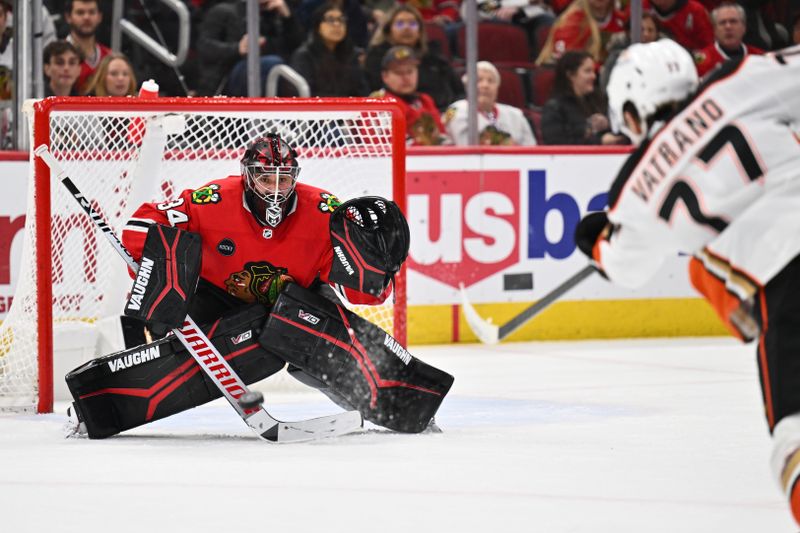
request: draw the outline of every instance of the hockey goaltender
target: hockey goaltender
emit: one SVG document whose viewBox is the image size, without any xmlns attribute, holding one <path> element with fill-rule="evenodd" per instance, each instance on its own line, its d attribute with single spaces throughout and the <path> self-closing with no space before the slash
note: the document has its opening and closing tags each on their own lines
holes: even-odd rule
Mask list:
<svg viewBox="0 0 800 533">
<path fill-rule="evenodd" d="M 233 175 L 181 193 L 174 201 L 142 204 L 125 227 L 122 242 L 140 264 L 124 312 L 127 350 L 92 360 L 69 373 L 65 379 L 74 398 L 73 411 L 89 438 L 105 438 L 219 398 L 222 391 L 171 332 L 191 316 L 244 383 L 252 384 L 284 369 L 304 384 L 317 388 L 342 408 L 359 411 L 366 420 L 399 432 L 420 432 L 435 425 L 432 419 L 453 382 L 452 376 L 413 357 L 390 334 L 344 308 L 336 292 L 355 304 L 380 304 L 392 295 L 394 277 L 409 253 L 409 229 L 404 217 L 395 203 L 379 197 L 360 197 L 342 204 L 329 192 L 297 182 L 300 167 L 295 149 L 276 133 L 252 141 L 242 157 L 240 175 Z"/>
</svg>

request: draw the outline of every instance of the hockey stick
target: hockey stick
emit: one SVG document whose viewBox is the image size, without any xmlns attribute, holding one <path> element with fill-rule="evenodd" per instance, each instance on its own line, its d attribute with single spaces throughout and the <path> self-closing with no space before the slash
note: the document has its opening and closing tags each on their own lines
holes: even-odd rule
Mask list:
<svg viewBox="0 0 800 533">
<path fill-rule="evenodd" d="M 360 429 L 363 425 L 363 419 L 356 410 L 313 419 L 294 422 L 282 422 L 272 417 L 262 406 L 263 396 L 250 390 L 193 320 L 191 316 L 187 315 L 182 326 L 171 330 L 201 368 L 214 383 L 243 420 L 260 438 L 272 442 L 298 442 L 342 435 Z M 41 145 L 33 152 L 43 160 L 53 173 L 69 191 L 74 198 L 132 270 L 136 272 L 139 266 L 117 236 L 65 172 L 46 145 Z"/>
<path fill-rule="evenodd" d="M 504 339 L 525 324 L 567 292 L 597 271 L 594 264 L 589 264 L 566 280 L 543 297 L 501 326 L 496 325 L 482 319 L 468 299 L 463 284 L 459 284 L 464 315 L 468 324 L 480 341 L 486 344 L 495 344 Z"/>
</svg>

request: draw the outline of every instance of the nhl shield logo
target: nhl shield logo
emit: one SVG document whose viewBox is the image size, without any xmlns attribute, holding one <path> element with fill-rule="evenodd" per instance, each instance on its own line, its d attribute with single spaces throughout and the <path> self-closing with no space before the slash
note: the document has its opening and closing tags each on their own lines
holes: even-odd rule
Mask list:
<svg viewBox="0 0 800 533">
<path fill-rule="evenodd" d="M 271 238 L 273 235 L 273 230 L 268 228 L 265 228 L 262 233 L 262 237 L 266 239 L 271 239 Z"/>
</svg>

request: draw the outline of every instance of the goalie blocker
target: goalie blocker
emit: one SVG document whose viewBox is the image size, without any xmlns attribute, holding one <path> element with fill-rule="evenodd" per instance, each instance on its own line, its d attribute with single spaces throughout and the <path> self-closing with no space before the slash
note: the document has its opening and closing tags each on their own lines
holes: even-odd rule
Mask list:
<svg viewBox="0 0 800 533">
<path fill-rule="evenodd" d="M 144 322 L 153 334 L 160 337 L 170 330 L 182 325 L 187 314 L 199 280 L 202 252 L 200 235 L 160 224 L 151 224 L 148 229 L 139 268 L 133 283 L 129 299 L 124 308 L 124 315 Z"/>
<path fill-rule="evenodd" d="M 346 309 L 341 305 L 294 284 L 290 284 L 277 299 L 261 336 L 261 342 L 269 352 L 283 359 L 314 380 L 307 380 L 293 374 L 306 384 L 318 382 L 316 386 L 341 405 L 354 407 L 369 421 L 396 431 L 416 433 L 425 430 L 455 380 L 452 376 L 415 358 L 388 333 Z"/>
</svg>

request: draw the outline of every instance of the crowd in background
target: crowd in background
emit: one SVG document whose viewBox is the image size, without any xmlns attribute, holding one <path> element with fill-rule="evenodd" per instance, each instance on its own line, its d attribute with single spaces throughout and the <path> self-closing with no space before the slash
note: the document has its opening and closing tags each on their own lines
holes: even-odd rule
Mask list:
<svg viewBox="0 0 800 533">
<path fill-rule="evenodd" d="M 259 0 L 261 88 L 271 68 L 281 64 L 292 66 L 307 82 L 312 96 L 335 97 L 368 96 L 397 99 L 406 111 L 409 145 L 467 144 L 468 103 L 465 98 L 464 26 L 465 6 L 458 0 Z M 620 52 L 630 44 L 630 7 L 625 0 L 478 0 L 479 36 L 477 94 L 479 143 L 494 145 L 577 144 L 627 144 L 627 138 L 610 133 L 604 92 L 609 72 Z M 121 52 L 112 52 L 110 29 L 112 0 L 47 0 L 43 1 L 45 96 L 123 96 L 137 93 L 137 80 L 156 79 L 164 96 L 246 96 L 248 37 L 244 0 L 184 0 L 192 17 L 189 59 L 178 69 L 166 66 L 132 41 L 124 38 Z M 777 49 L 800 42 L 800 0 L 642 0 L 641 41 L 671 38 L 695 54 L 699 76 L 707 76 L 726 59 Z M 124 16 L 172 50 L 177 48 L 177 17 L 158 1 L 126 0 Z M 10 100 L 12 87 L 12 1 L 0 0 L 0 101 Z M 279 86 L 280 96 L 298 95 L 293 87 L 284 83 Z M 490 31 L 499 37 L 492 43 Z"/>
</svg>

